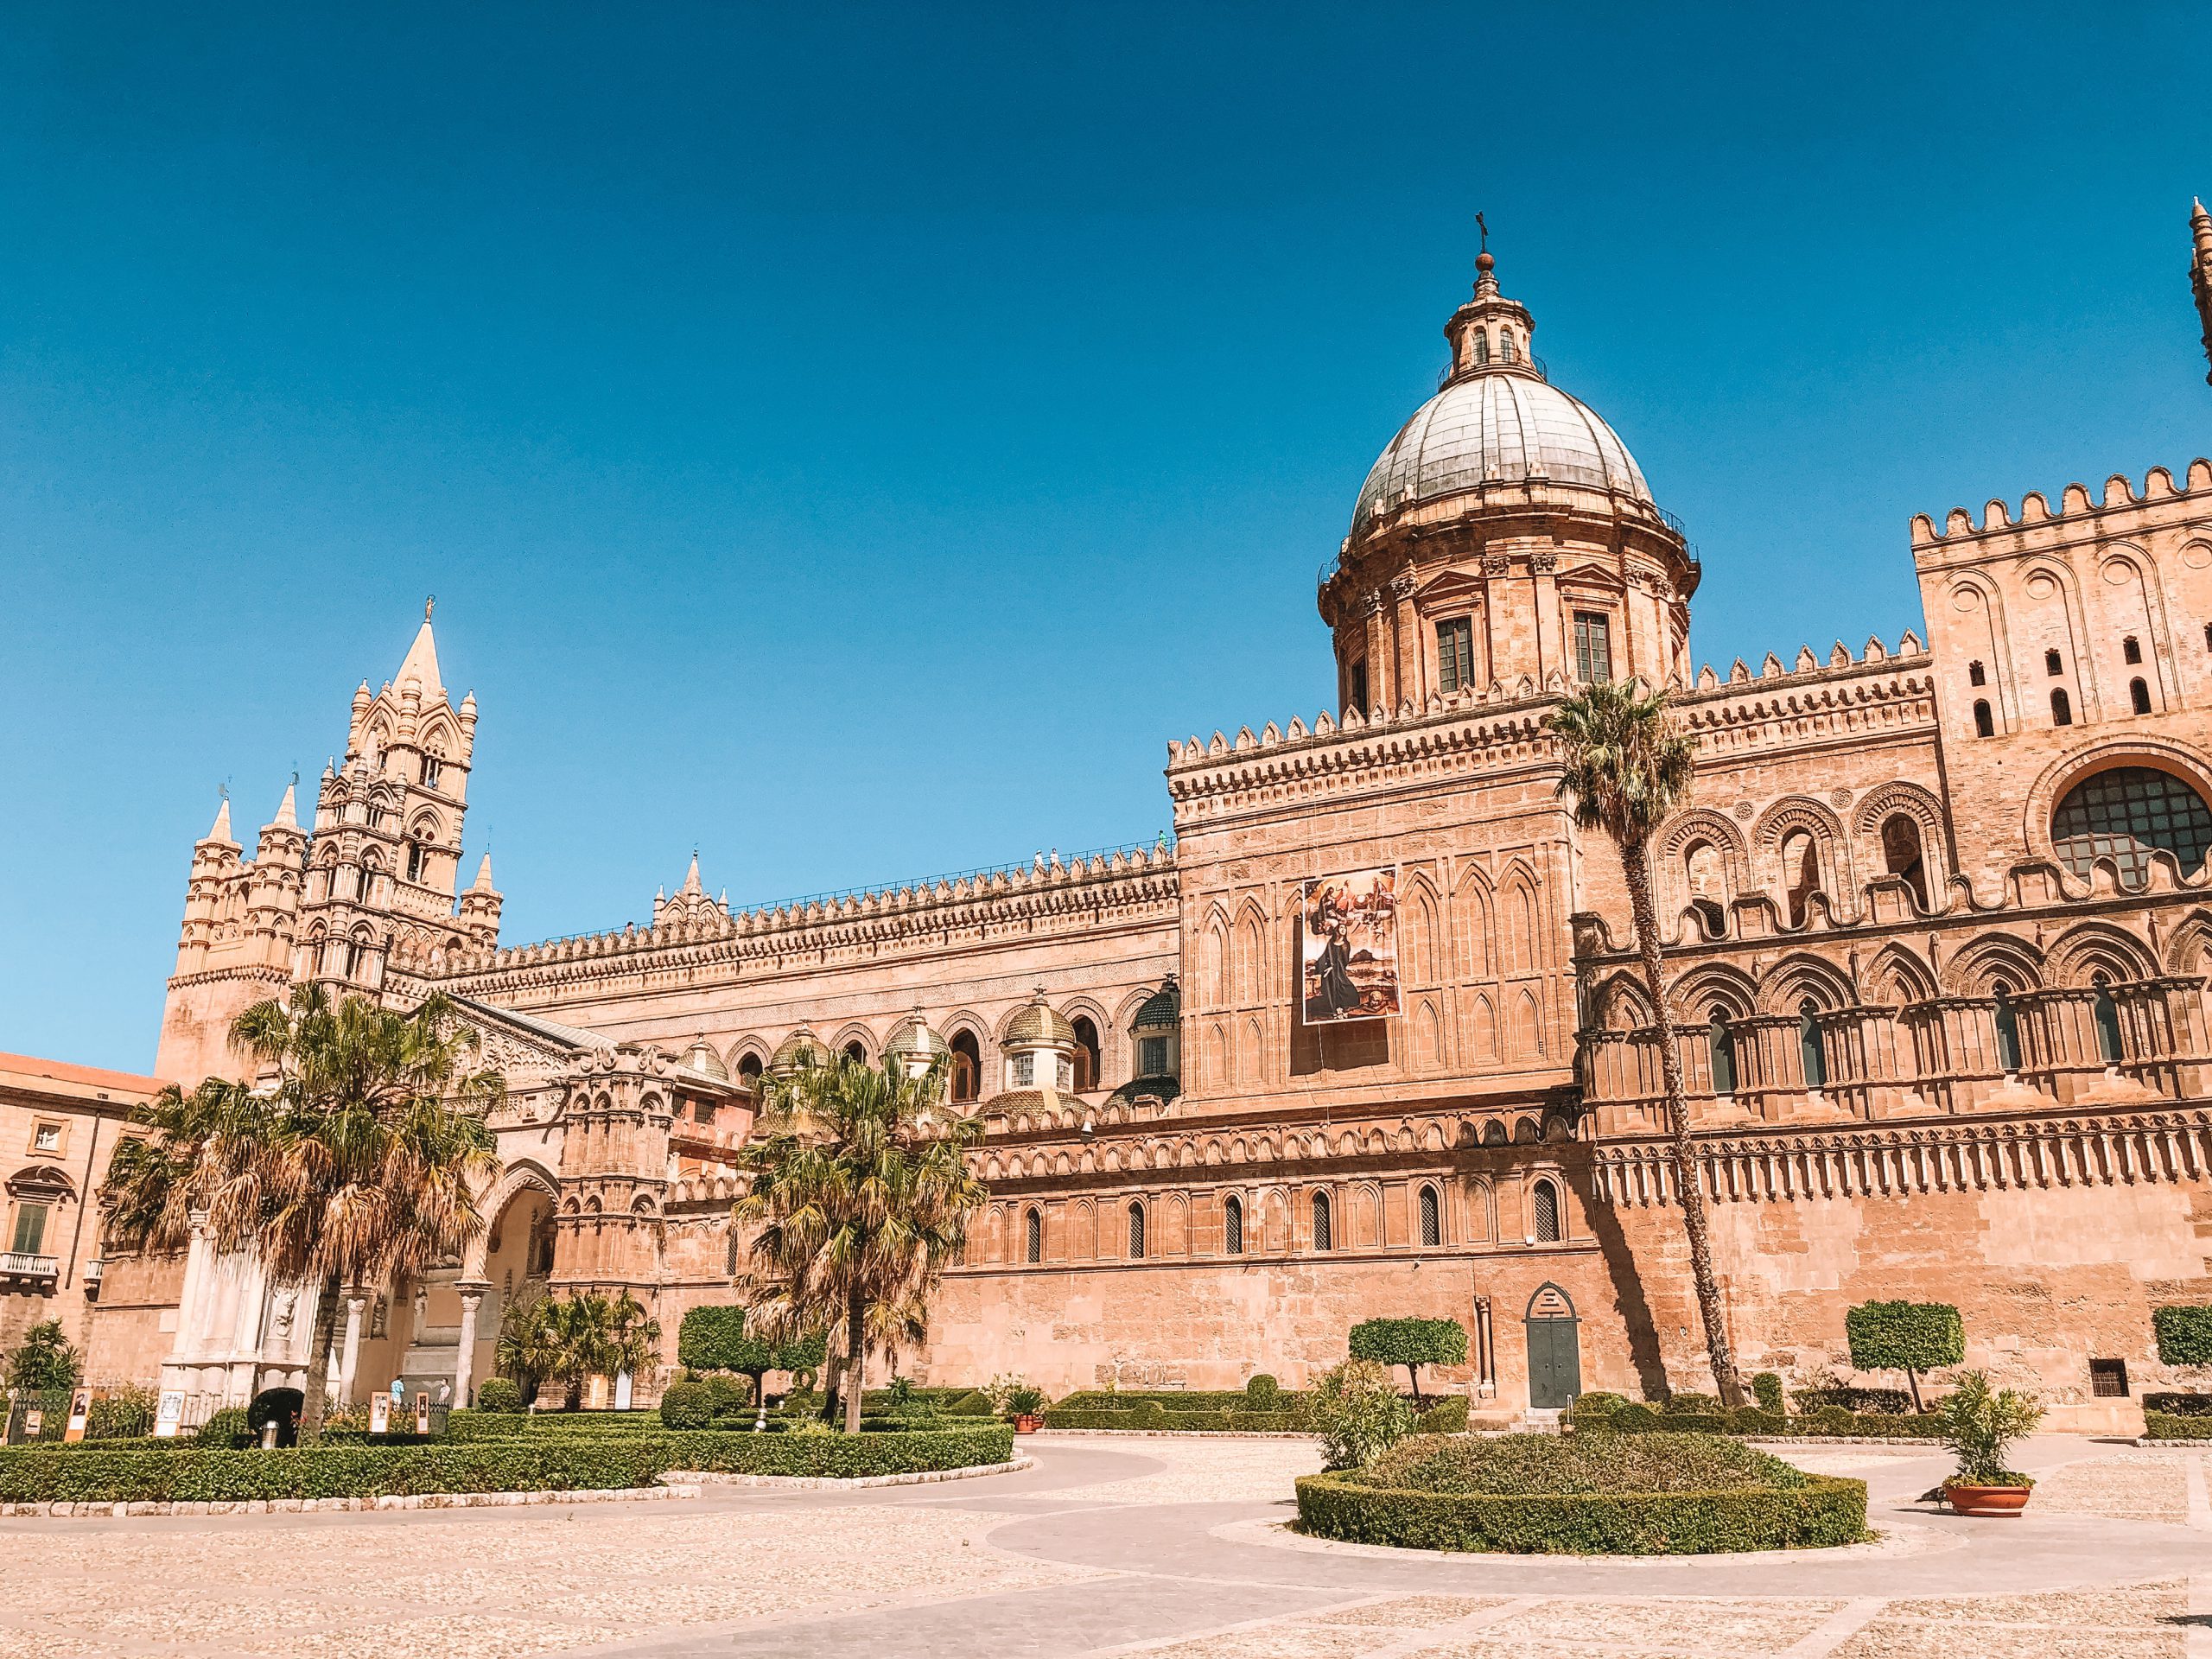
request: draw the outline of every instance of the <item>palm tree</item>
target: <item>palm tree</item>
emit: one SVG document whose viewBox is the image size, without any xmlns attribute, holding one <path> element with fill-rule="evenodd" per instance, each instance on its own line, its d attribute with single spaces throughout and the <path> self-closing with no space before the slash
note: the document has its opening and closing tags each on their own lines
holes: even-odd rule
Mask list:
<svg viewBox="0 0 2212 1659">
<path fill-rule="evenodd" d="M 1551 713 L 1546 722 L 1560 739 L 1565 768 L 1556 792 L 1572 802 L 1575 822 L 1585 830 L 1603 830 L 1614 842 L 1620 855 L 1643 978 L 1655 1011 L 1677 1195 L 1688 1242 L 1692 1270 L 1714 1382 L 1722 1402 L 1732 1408 L 1743 1402 L 1742 1389 L 1726 1325 L 1712 1256 L 1706 1200 L 1690 1132 L 1678 1042 L 1670 1014 L 1649 862 L 1649 838 L 1669 815 L 1688 798 L 1693 778 L 1693 746 L 1668 715 L 1664 692 L 1645 695 L 1637 681 L 1592 683 Z"/>
<path fill-rule="evenodd" d="M 594 1376 L 639 1375 L 658 1364 L 661 1326 L 626 1290 L 614 1296 L 588 1291 L 567 1298 L 519 1298 L 505 1312 L 495 1350 L 495 1367 L 519 1384 L 553 1382 L 563 1385 L 564 1408 L 575 1409 L 587 1381 Z"/>
<path fill-rule="evenodd" d="M 211 1077 L 190 1093 L 168 1088 L 143 1115 L 149 1133 L 118 1144 L 102 1190 L 111 1235 L 124 1248 L 175 1251 L 188 1244 L 194 1213 L 204 1214 L 211 1243 L 219 1251 L 252 1250 L 271 1280 L 318 1287 L 300 1420 L 302 1442 L 317 1438 L 324 1411 L 328 1358 L 343 1287 L 391 1282 L 461 1253 L 486 1224 L 476 1204 L 500 1168 L 485 1115 L 505 1096 L 499 1075 L 464 1069 L 477 1040 L 449 999 L 434 995 L 410 1014 L 302 985 L 285 1004 L 264 1000 L 241 1012 L 231 1028 L 232 1045 L 257 1065 L 261 1080 L 251 1087 Z"/>
<path fill-rule="evenodd" d="M 968 1224 L 988 1196 L 964 1155 L 982 1135 L 979 1121 L 945 1113 L 944 1063 L 915 1075 L 893 1057 L 880 1070 L 841 1055 L 829 1065 L 810 1065 L 763 1078 L 763 1103 L 752 1141 L 740 1156 L 751 1189 L 732 1209 L 737 1224 L 758 1226 L 747 1279 L 748 1319 L 772 1338 L 791 1338 L 829 1326 L 842 1341 L 845 1428 L 860 1429 L 868 1351 L 918 1341 L 926 1334 L 928 1306 L 946 1268 L 965 1247 Z"/>
</svg>

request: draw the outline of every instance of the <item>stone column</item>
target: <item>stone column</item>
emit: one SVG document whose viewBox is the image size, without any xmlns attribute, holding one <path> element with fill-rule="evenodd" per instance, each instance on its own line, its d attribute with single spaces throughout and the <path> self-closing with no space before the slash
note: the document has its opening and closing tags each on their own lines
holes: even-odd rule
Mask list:
<svg viewBox="0 0 2212 1659">
<path fill-rule="evenodd" d="M 198 1325 L 204 1315 L 200 1304 L 211 1266 L 212 1251 L 207 1236 L 207 1215 L 203 1211 L 194 1211 L 189 1219 L 190 1237 L 180 1294 L 178 1316 L 173 1357 L 181 1359 L 194 1351 Z"/>
<path fill-rule="evenodd" d="M 487 1281 L 462 1281 L 457 1285 L 461 1307 L 455 1366 L 454 1404 L 458 1408 L 468 1406 L 473 1376 L 474 1350 L 476 1344 L 479 1313 L 484 1294 L 490 1287 Z"/>
<path fill-rule="evenodd" d="M 346 1317 L 344 1332 L 339 1377 L 339 1401 L 343 1407 L 353 1404 L 364 1313 L 368 1299 L 365 1292 L 357 1287 L 347 1291 L 346 1297 Z"/>
</svg>

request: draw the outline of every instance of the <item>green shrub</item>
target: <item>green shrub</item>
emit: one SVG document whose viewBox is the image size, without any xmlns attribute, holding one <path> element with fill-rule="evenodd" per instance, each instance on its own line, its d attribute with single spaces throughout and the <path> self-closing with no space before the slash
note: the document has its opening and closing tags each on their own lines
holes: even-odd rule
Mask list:
<svg viewBox="0 0 2212 1659">
<path fill-rule="evenodd" d="M 664 1390 L 658 1410 L 661 1424 L 671 1429 L 704 1429 L 713 1422 L 715 1414 L 712 1388 L 702 1382 L 675 1382 Z"/>
<path fill-rule="evenodd" d="M 215 1410 L 196 1433 L 195 1440 L 202 1446 L 227 1449 L 247 1445 L 255 1438 L 245 1408 L 227 1407 Z"/>
<path fill-rule="evenodd" d="M 1276 1377 L 1268 1373 L 1256 1373 L 1246 1382 L 1243 1392 L 1249 1409 L 1265 1412 L 1278 1409 L 1277 1402 L 1282 1392 Z"/>
<path fill-rule="evenodd" d="M 1713 1416 L 1723 1409 L 1717 1395 L 1689 1391 L 1671 1393 L 1661 1408 L 1668 1416 Z"/>
<path fill-rule="evenodd" d="M 1835 1406 L 1854 1414 L 1904 1414 L 1913 1410 L 1913 1397 L 1906 1389 L 1858 1387 L 1831 1383 L 1796 1391 L 1794 1397 L 1798 1412 L 1808 1414 Z"/>
<path fill-rule="evenodd" d="M 2145 1408 L 2145 1438 L 2156 1440 L 2212 1440 L 2212 1416 L 2181 1414 Z"/>
<path fill-rule="evenodd" d="M 1752 1393 L 1760 1408 L 1768 1413 L 1781 1414 L 1786 1412 L 1785 1395 L 1783 1380 L 1779 1374 L 1770 1371 L 1760 1371 L 1751 1378 Z"/>
<path fill-rule="evenodd" d="M 1605 1421 L 1611 1427 L 1622 1432 L 1648 1432 L 1656 1430 L 1662 1426 L 1661 1413 L 1646 1402 L 1624 1402 L 1606 1415 Z"/>
<path fill-rule="evenodd" d="M 1248 1408 L 1249 1402 L 1244 1389 L 1216 1391 L 1193 1390 L 1144 1391 L 1077 1390 L 1063 1397 L 1056 1404 L 1071 1408 L 1096 1410 L 1132 1410 L 1147 1402 L 1156 1402 L 1167 1410 Z M 1282 1390 L 1278 1401 L 1300 1397 Z"/>
<path fill-rule="evenodd" d="M 1821 1408 L 1812 1414 L 1808 1420 L 1804 1420 L 1804 1426 L 1809 1432 L 1827 1435 L 1848 1435 L 1856 1433 L 1857 1417 L 1843 1407 L 1832 1405 Z"/>
<path fill-rule="evenodd" d="M 1593 1389 L 1578 1395 L 1569 1408 L 1569 1421 L 1580 1425 L 1591 1425 L 1607 1419 L 1630 1402 L 1619 1393 Z"/>
<path fill-rule="evenodd" d="M 716 1418 L 734 1417 L 753 1410 L 755 1404 L 754 1387 L 749 1376 L 715 1372 L 709 1374 L 702 1380 L 709 1395 L 712 1415 Z"/>
<path fill-rule="evenodd" d="M 0 1373 L 4 1375 L 5 1388 L 13 1392 L 66 1393 L 74 1389 L 81 1379 L 81 1357 L 77 1349 L 67 1342 L 62 1324 L 57 1319 L 34 1323 L 24 1331 L 21 1344 L 9 1353 Z"/>
<path fill-rule="evenodd" d="M 953 1395 L 940 1408 L 948 1416 L 988 1416 L 995 1414 L 989 1399 L 981 1389 L 969 1389 L 963 1392 L 949 1391 Z"/>
<path fill-rule="evenodd" d="M 1842 1544 L 1865 1536 L 1866 1484 L 1813 1476 L 1735 1442 L 1699 1435 L 1669 1433 L 1585 1441 L 1546 1435 L 1516 1435 L 1489 1439 L 1424 1436 L 1407 1441 L 1359 1471 L 1301 1478 L 1297 1484 L 1301 1529 L 1324 1536 L 1402 1547 L 1541 1554 L 1681 1554 Z"/>
<path fill-rule="evenodd" d="M 1852 1365 L 1859 1370 L 1904 1371 L 1916 1412 L 1922 1408 L 1919 1376 L 1932 1370 L 1963 1362 L 1963 1325 L 1956 1306 L 1945 1304 L 1923 1304 L 1900 1300 L 1868 1302 L 1850 1308 L 1845 1319 Z"/>
<path fill-rule="evenodd" d="M 1954 1481 L 1980 1486 L 2033 1484 L 2029 1478 L 2008 1468 L 2005 1460 L 2012 1446 L 2033 1432 L 2046 1414 L 2031 1395 L 2009 1389 L 1993 1391 L 1984 1373 L 1975 1370 L 1962 1373 L 1942 1406 L 1943 1440 L 1959 1461 Z"/>
<path fill-rule="evenodd" d="M 152 1391 L 137 1385 L 124 1385 L 92 1400 L 88 1416 L 86 1434 L 89 1440 L 104 1440 L 149 1436 L 154 1424 L 157 1402 Z"/>
<path fill-rule="evenodd" d="M 1422 1434 L 1459 1434 L 1466 1433 L 1469 1419 L 1469 1402 L 1465 1395 L 1454 1395 L 1442 1401 L 1420 1415 L 1417 1425 L 1418 1432 Z"/>
<path fill-rule="evenodd" d="M 277 1427 L 276 1445 L 288 1446 L 295 1443 L 304 1401 L 303 1391 L 285 1386 L 262 1389 L 252 1399 L 247 1408 L 247 1426 L 254 1439 L 258 1440 L 264 1427 L 272 1423 Z"/>
<path fill-rule="evenodd" d="M 1314 1394 L 1310 1408 L 1313 1423 L 1321 1437 L 1325 1466 L 1334 1471 L 1364 1465 L 1414 1432 L 1415 1420 L 1411 1405 L 1396 1393 L 1387 1370 L 1379 1361 L 1352 1357 L 1326 1373 Z"/>
<path fill-rule="evenodd" d="M 2155 1392 L 2144 1395 L 2141 1401 L 2144 1409 L 2179 1416 L 2197 1416 L 2212 1417 L 2212 1394 L 2188 1392 Z"/>
<path fill-rule="evenodd" d="M 489 1413 L 518 1413 L 523 1408 L 519 1386 L 510 1378 L 494 1376 L 485 1381 L 476 1389 L 475 1409 Z"/>
<path fill-rule="evenodd" d="M 1786 1433 L 1789 1426 L 1787 1416 L 1779 1410 L 1770 1410 L 1763 1407 L 1738 1407 L 1726 1414 L 1726 1427 L 1731 1433 L 1762 1436 L 1781 1435 Z"/>
<path fill-rule="evenodd" d="M 2212 1305 L 2171 1305 L 2154 1310 L 2153 1323 L 2159 1362 L 2170 1365 L 2212 1365 Z"/>
<path fill-rule="evenodd" d="M 1454 1319 L 1402 1318 L 1368 1319 L 1353 1327 L 1349 1337 L 1350 1357 L 1388 1366 L 1406 1366 L 1416 1402 L 1422 1398 L 1418 1373 L 1421 1364 L 1460 1364 L 1465 1362 L 1468 1351 L 1466 1329 Z"/>
</svg>

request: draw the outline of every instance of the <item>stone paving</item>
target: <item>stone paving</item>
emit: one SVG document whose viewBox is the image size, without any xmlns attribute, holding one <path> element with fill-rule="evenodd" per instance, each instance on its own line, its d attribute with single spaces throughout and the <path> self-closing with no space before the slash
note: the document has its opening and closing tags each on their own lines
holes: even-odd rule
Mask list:
<svg viewBox="0 0 2212 1659">
<path fill-rule="evenodd" d="M 1866 1448 L 1800 1450 L 1806 1465 L 1869 1479 L 1885 1545 L 1841 1553 L 1607 1563 L 1545 1559 L 1450 1559 L 1317 1546 L 1279 1530 L 1291 1479 L 1318 1462 L 1299 1442 L 1151 1440 L 1128 1446 L 1041 1437 L 1033 1470 L 953 1484 L 839 1493 L 724 1489 L 667 1504 L 408 1513 L 0 1522 L 0 1659 L 302 1655 L 359 1659 L 519 1659 L 535 1654 L 648 1656 L 1145 1656 L 1147 1659 L 2212 1659 L 2212 1510 L 2203 1454 L 2050 1437 L 2032 1443 L 2037 1517 L 2025 1522 L 1958 1522 L 1913 1501 L 1942 1470 L 1940 1459 Z"/>
</svg>

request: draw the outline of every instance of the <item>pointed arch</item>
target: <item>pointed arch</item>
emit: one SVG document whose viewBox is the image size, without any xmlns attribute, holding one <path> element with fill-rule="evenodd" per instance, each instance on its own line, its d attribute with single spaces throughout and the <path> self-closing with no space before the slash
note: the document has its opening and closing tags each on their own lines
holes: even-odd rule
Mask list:
<svg viewBox="0 0 2212 1659">
<path fill-rule="evenodd" d="M 1417 988 L 1435 984 L 1440 977 L 1437 947 L 1439 906 L 1434 886 L 1425 873 L 1416 872 L 1406 881 L 1399 908 L 1399 961 L 1403 983 Z"/>
<path fill-rule="evenodd" d="M 1474 1059 L 1494 1061 L 1501 1058 L 1499 1027 L 1494 1005 L 1487 993 L 1478 992 L 1473 997 L 1470 1011 L 1469 1028 Z"/>
<path fill-rule="evenodd" d="M 1217 904 L 1208 916 L 1200 940 L 1200 991 L 1205 1006 L 1211 1009 L 1228 1007 L 1230 1001 L 1230 925 L 1226 913 Z"/>
<path fill-rule="evenodd" d="M 1700 965 L 1682 975 L 1669 989 L 1674 1015 L 1678 1024 L 1706 1025 L 1715 1007 L 1724 1010 L 1730 1020 L 1751 1017 L 1759 1007 L 1758 987 L 1746 974 L 1727 963 L 1710 963 Z"/>
<path fill-rule="evenodd" d="M 1238 1006 L 1249 1006 L 1265 1000 L 1269 982 L 1267 945 L 1269 926 L 1264 912 L 1255 899 L 1248 899 L 1239 910 L 1235 931 L 1234 995 Z"/>
<path fill-rule="evenodd" d="M 1760 1001 L 1765 1012 L 1776 1014 L 1796 1014 L 1804 1002 L 1810 1001 L 1820 1012 L 1830 1012 L 1853 1005 L 1858 996 L 1843 972 L 1821 958 L 1801 952 L 1783 958 L 1770 968 L 1760 984 Z"/>
<path fill-rule="evenodd" d="M 1509 973 L 1535 972 L 1542 968 L 1540 884 L 1528 865 L 1516 861 L 1499 887 L 1499 901 L 1504 936 L 1504 969 Z"/>
<path fill-rule="evenodd" d="M 1536 998 L 1532 989 L 1524 984 L 1514 997 L 1507 1028 L 1506 1058 L 1512 1060 L 1525 1060 L 1541 1055 L 1540 1012 Z"/>
<path fill-rule="evenodd" d="M 1893 940 L 1878 952 L 1865 979 L 1872 1000 L 1904 1007 L 1931 999 L 1939 994 L 1938 983 L 1924 961 L 1915 952 Z"/>
<path fill-rule="evenodd" d="M 1412 1014 L 1413 1063 L 1417 1070 L 1430 1071 L 1440 1068 L 1443 1063 L 1443 1042 L 1440 1020 L 1433 997 L 1418 998 Z"/>
<path fill-rule="evenodd" d="M 2044 982 L 2043 956 L 2029 943 L 2008 934 L 1994 933 L 1982 936 L 1952 956 L 1942 976 L 1946 988 L 1955 995 L 1977 996 L 1990 995 L 1999 982 L 2013 992 L 2040 988 Z"/>
<path fill-rule="evenodd" d="M 2088 988 L 2099 975 L 2118 984 L 2158 976 L 2157 959 L 2139 938 L 2115 925 L 2096 920 L 2078 924 L 2050 945 L 2045 957 L 2047 982 L 2053 986 Z"/>
<path fill-rule="evenodd" d="M 1495 978 L 1497 957 L 1493 924 L 1494 906 L 1491 884 L 1479 867 L 1470 863 L 1462 872 L 1452 893 L 1454 972 L 1461 982 L 1484 981 Z"/>
</svg>

